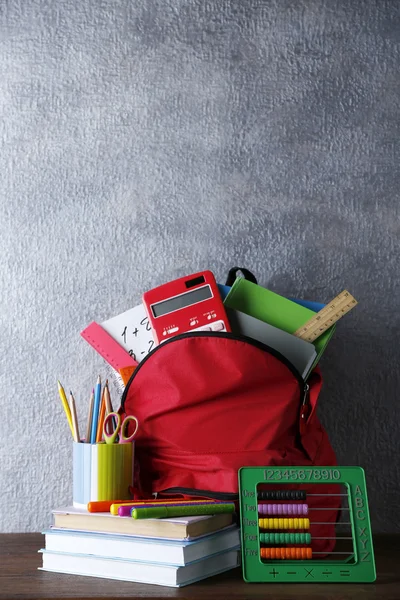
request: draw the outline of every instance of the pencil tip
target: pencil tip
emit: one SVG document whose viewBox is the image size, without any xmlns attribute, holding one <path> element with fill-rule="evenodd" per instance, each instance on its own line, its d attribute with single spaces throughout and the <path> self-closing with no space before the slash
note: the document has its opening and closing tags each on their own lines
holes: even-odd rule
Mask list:
<svg viewBox="0 0 400 600">
<path fill-rule="evenodd" d="M 101 383 L 101 378 L 99 374 L 97 381 L 98 384 Z"/>
</svg>

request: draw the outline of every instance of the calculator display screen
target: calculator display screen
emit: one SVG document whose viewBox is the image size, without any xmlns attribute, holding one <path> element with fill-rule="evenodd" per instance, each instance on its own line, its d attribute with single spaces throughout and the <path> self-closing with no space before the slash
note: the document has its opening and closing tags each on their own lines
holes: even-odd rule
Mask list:
<svg viewBox="0 0 400 600">
<path fill-rule="evenodd" d="M 166 300 L 152 305 L 152 310 L 155 317 L 158 317 L 191 305 L 207 299 L 212 298 L 211 286 L 207 285 L 202 287 Z"/>
</svg>

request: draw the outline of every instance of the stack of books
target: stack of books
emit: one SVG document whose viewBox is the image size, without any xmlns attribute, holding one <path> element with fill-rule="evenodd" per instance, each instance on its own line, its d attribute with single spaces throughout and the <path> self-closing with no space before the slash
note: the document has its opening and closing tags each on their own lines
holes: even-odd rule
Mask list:
<svg viewBox="0 0 400 600">
<path fill-rule="evenodd" d="M 173 518 L 136 520 L 131 517 L 114 516 L 110 513 L 91 513 L 83 509 L 69 507 L 53 511 L 53 526 L 45 532 L 45 549 L 40 550 L 43 560 L 42 570 L 64 573 L 178 587 L 192 583 L 239 566 L 240 562 L 240 538 L 239 527 L 233 523 L 233 514 L 222 514 Z"/>
</svg>

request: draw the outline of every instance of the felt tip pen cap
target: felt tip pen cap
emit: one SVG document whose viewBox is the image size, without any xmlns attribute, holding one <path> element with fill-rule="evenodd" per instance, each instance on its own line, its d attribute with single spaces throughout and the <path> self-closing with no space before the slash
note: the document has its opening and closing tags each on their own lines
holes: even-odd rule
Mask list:
<svg viewBox="0 0 400 600">
<path fill-rule="evenodd" d="M 112 500 L 110 501 L 92 501 L 87 504 L 87 510 L 92 513 L 97 512 L 110 512 L 110 508 L 114 503 L 118 503 L 119 506 L 123 503 L 126 504 L 130 503 L 132 506 L 133 502 L 132 500 Z"/>
</svg>

